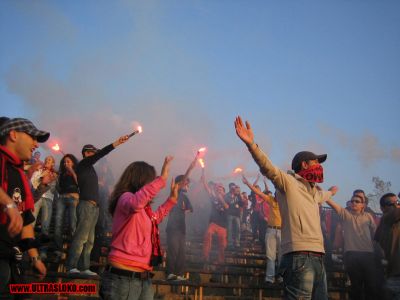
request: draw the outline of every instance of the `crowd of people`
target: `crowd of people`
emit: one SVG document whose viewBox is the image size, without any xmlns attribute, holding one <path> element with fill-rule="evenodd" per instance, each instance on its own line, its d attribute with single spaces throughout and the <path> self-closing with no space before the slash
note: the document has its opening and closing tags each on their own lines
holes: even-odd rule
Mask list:
<svg viewBox="0 0 400 300">
<path fill-rule="evenodd" d="M 92 250 L 99 237 L 110 230 L 112 234 L 107 265 L 101 279 L 100 296 L 105 299 L 153 299 L 154 295 L 151 282 L 153 268 L 163 261 L 163 252 L 161 248 L 159 224 L 168 216 L 166 228 L 166 280 L 185 281 L 186 215 L 194 211 L 188 192 L 191 173 L 197 163 L 200 153 L 192 161 L 185 173 L 172 179 L 169 196 L 156 210 L 152 208 L 153 200 L 166 185 L 173 156 L 166 156 L 159 177 L 154 167 L 146 162 L 138 161 L 129 164 L 113 187 L 105 187 L 105 172 L 98 173 L 94 165 L 114 149 L 128 141 L 129 136 L 122 136 L 100 150 L 90 143 L 82 147 L 82 160 L 69 153 L 62 156 L 58 169 L 54 156 L 48 156 L 41 160 L 38 144 L 46 142 L 51 133 L 39 129 L 28 119 L 1 117 L 0 122 L 0 295 L 9 295 L 8 283 L 20 283 L 23 255 L 28 256 L 34 268 L 42 275 L 46 276 L 47 243 L 54 243 L 56 260 L 66 255 L 67 274 L 73 275 L 98 276 L 90 268 Z M 350 281 L 350 299 L 400 299 L 400 207 L 397 196 L 390 192 L 380 198 L 381 218 L 368 207 L 368 199 L 362 190 L 356 189 L 344 209 L 331 198 L 339 191 L 335 185 L 325 191 L 319 185 L 324 177 L 322 164 L 327 158 L 327 154 L 317 155 L 308 151 L 299 152 L 292 159 L 292 170 L 288 172 L 279 169 L 257 145 L 250 124 L 237 117 L 235 121 L 236 134 L 245 145 L 263 175 L 264 190 L 259 186 L 260 176 L 252 183 L 243 174 L 242 183 L 249 188 L 249 195 L 232 181 L 226 190 L 221 182 L 207 181 L 203 169 L 201 183 L 207 193 L 211 207 L 208 225 L 204 232 L 203 255 L 204 262 L 211 262 L 212 236 L 217 235 L 217 251 L 216 264 L 224 264 L 226 248 L 234 251 L 242 247 L 241 234 L 245 231 L 251 233 L 254 242 L 259 243 L 266 256 L 265 284 L 283 284 L 284 299 L 329 299 L 325 264 L 334 252 L 343 254 L 343 262 Z M 66 253 L 63 246 L 65 232 L 69 234 L 70 243 Z M 54 209 L 54 234 L 49 233 Z M 40 232 L 34 232 L 37 217 L 40 221 Z M 328 204 L 333 210 L 322 210 L 322 203 Z M 267 180 L 275 187 L 275 193 L 270 192 Z M 99 224 L 103 228 L 97 233 Z"/>
</svg>

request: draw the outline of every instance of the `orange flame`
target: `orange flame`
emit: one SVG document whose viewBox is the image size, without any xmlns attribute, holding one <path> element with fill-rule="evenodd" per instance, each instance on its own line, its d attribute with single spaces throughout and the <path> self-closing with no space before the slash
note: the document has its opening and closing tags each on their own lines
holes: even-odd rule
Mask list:
<svg viewBox="0 0 400 300">
<path fill-rule="evenodd" d="M 54 151 L 60 151 L 60 148 L 57 142 L 52 148 Z"/>
<path fill-rule="evenodd" d="M 142 133 L 143 129 L 142 130 L 142 126 L 139 126 L 137 127 L 138 133 Z"/>
<path fill-rule="evenodd" d="M 205 168 L 205 164 L 203 159 L 202 158 L 198 159 L 198 160 L 201 167 L 202 168 L 204 169 Z"/>
<path fill-rule="evenodd" d="M 239 167 L 235 169 L 234 172 L 235 174 L 243 172 L 243 169 Z"/>
<path fill-rule="evenodd" d="M 198 152 L 200 153 L 206 151 L 206 147 L 203 147 L 199 149 Z"/>
</svg>

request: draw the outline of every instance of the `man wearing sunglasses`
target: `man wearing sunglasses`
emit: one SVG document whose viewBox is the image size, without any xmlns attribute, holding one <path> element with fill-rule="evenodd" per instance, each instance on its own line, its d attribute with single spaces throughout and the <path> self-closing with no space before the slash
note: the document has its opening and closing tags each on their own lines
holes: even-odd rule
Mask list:
<svg viewBox="0 0 400 300">
<path fill-rule="evenodd" d="M 380 198 L 380 206 L 383 213 L 383 216 L 377 230 L 374 238 L 379 244 L 383 250 L 387 261 L 388 262 L 386 270 L 387 276 L 385 287 L 387 294 L 387 299 L 400 299 L 400 205 L 395 194 L 391 193 L 387 193 Z"/>
<path fill-rule="evenodd" d="M 351 282 L 350 299 L 379 299 L 380 289 L 383 284 L 383 270 L 379 258 L 375 255 L 373 237 L 375 233 L 376 227 L 373 217 L 370 213 L 365 212 L 365 203 L 363 198 L 358 195 L 353 195 L 350 201 L 350 210 L 345 209 L 331 199 L 327 200 L 327 204 L 331 206 L 336 212 L 341 220 L 342 224 L 344 240 L 344 261 L 345 269 L 349 276 Z"/>
</svg>

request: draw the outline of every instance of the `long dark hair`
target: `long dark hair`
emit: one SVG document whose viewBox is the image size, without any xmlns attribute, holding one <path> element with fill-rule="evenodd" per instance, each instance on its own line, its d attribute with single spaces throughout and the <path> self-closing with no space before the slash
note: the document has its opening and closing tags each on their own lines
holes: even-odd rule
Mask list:
<svg viewBox="0 0 400 300">
<path fill-rule="evenodd" d="M 73 162 L 73 170 L 76 171 L 77 166 L 78 162 L 77 158 L 72 154 L 65 154 L 61 160 L 60 163 L 59 170 L 59 174 L 62 175 L 66 174 L 67 170 L 64 163 L 65 163 L 65 159 L 68 158 Z"/>
<path fill-rule="evenodd" d="M 121 195 L 126 192 L 136 193 L 138 191 L 145 185 L 150 182 L 154 180 L 156 176 L 156 172 L 154 167 L 145 162 L 141 161 L 137 161 L 132 163 L 126 168 L 116 184 L 110 198 L 109 211 L 112 215 L 114 214 L 118 201 Z"/>
</svg>

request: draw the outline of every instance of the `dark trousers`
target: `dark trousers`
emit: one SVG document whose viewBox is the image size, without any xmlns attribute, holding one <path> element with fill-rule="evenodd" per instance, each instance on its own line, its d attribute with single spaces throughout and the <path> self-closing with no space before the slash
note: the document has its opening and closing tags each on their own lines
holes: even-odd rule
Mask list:
<svg viewBox="0 0 400 300">
<path fill-rule="evenodd" d="M 352 300 L 363 299 L 380 299 L 384 279 L 383 274 L 383 269 L 379 261 L 372 252 L 367 252 L 349 251 L 345 253 L 344 259 L 345 269 L 349 276 L 351 282 L 350 297 Z"/>
<path fill-rule="evenodd" d="M 18 268 L 17 267 L 15 262 L 11 260 L 1 258 L 0 261 L 0 299 L 23 299 L 26 295 L 14 295 L 10 294 L 9 284 L 15 284 L 26 283 L 22 281 L 22 277 Z"/>
<path fill-rule="evenodd" d="M 167 234 L 167 274 L 184 275 L 185 263 L 185 233 L 177 231 L 168 231 Z"/>
</svg>

